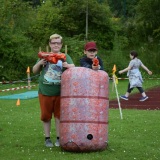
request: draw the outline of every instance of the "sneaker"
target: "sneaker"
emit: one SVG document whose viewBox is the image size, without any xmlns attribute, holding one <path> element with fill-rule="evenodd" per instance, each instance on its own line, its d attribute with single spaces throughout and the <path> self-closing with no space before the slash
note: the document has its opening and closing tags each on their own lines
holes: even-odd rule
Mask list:
<svg viewBox="0 0 160 160">
<path fill-rule="evenodd" d="M 144 97 L 143 97 L 138 101 L 144 101 L 148 99 L 148 97 L 146 96 Z"/>
<path fill-rule="evenodd" d="M 45 142 L 45 146 L 48 147 L 53 147 L 53 144 L 51 140 L 50 139 L 46 139 Z"/>
<path fill-rule="evenodd" d="M 55 146 L 58 147 L 60 146 L 60 143 L 58 138 L 55 143 Z"/>
<path fill-rule="evenodd" d="M 121 99 L 128 100 L 128 97 L 124 96 L 120 96 Z"/>
</svg>

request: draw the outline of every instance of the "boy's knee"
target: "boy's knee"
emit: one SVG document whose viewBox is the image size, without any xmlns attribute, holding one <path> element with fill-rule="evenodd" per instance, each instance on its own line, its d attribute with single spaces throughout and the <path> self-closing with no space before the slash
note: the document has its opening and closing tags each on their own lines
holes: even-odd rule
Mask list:
<svg viewBox="0 0 160 160">
<path fill-rule="evenodd" d="M 56 115 L 54 115 L 54 118 L 60 119 L 60 114 Z"/>
<path fill-rule="evenodd" d="M 50 121 L 52 117 L 46 116 L 41 116 L 41 120 L 45 122 L 46 122 Z"/>
</svg>

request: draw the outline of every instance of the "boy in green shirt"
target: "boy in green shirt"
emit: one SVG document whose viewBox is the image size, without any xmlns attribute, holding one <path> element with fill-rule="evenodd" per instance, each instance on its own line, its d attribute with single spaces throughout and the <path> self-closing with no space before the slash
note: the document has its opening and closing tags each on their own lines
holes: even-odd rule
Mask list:
<svg viewBox="0 0 160 160">
<path fill-rule="evenodd" d="M 61 75 L 63 71 L 64 68 L 68 68 L 73 67 L 75 66 L 70 56 L 67 53 L 66 58 L 66 62 L 64 62 L 60 60 L 55 64 L 51 63 L 44 59 L 39 59 L 39 60 L 33 67 L 33 73 L 38 74 L 36 73 L 40 73 L 39 82 L 39 99 L 41 111 L 41 119 L 43 122 L 45 137 L 45 143 L 46 147 L 53 147 L 53 144 L 50 138 L 51 123 L 52 115 L 53 114 L 54 114 L 57 139 L 55 145 L 56 146 L 60 146 L 59 141 L 59 134 L 60 114 L 60 93 L 61 79 Z M 60 50 L 61 50 L 63 44 L 61 35 L 56 34 L 54 34 L 50 36 L 49 43 L 50 49 L 51 47 L 51 52 L 58 54 L 61 54 Z"/>
</svg>

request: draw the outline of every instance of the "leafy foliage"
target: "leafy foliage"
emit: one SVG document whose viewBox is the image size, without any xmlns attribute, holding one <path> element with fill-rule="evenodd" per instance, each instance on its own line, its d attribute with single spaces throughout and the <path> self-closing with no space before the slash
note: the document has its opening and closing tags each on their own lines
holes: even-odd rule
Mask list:
<svg viewBox="0 0 160 160">
<path fill-rule="evenodd" d="M 67 45 L 69 54 L 73 59 L 76 66 L 79 66 L 79 60 L 83 55 L 83 47 L 86 41 L 96 41 L 98 46 L 98 55 L 103 58 L 106 72 L 111 72 L 114 63 L 120 68 L 129 62 L 126 55 L 128 55 L 129 51 L 134 49 L 138 51 L 143 59 L 155 73 L 158 73 L 160 49 L 159 41 L 160 31 L 160 10 L 159 12 L 160 1 L 156 0 L 132 0 L 134 1 L 126 0 L 121 1 L 113 0 L 92 0 L 88 1 L 84 0 L 11 0 L 2 1 L 0 7 L 0 18 L 1 22 L 0 27 L 0 75 L 8 78 L 9 79 L 19 79 L 24 76 L 27 66 L 32 67 L 37 58 L 37 53 L 40 47 L 45 51 L 48 44 L 48 39 L 51 34 L 55 33 L 62 34 L 64 41 L 64 45 Z M 154 64 L 148 62 L 151 58 L 154 60 Z"/>
<path fill-rule="evenodd" d="M 32 27 L 29 34 L 32 38 L 36 40 L 36 45 L 44 45 L 49 42 L 47 41 L 46 41 L 50 35 L 57 32 L 65 37 L 71 37 L 77 36 L 83 40 L 85 39 L 86 19 L 86 6 L 88 6 L 88 40 L 94 40 L 98 42 L 99 40 L 100 45 L 104 47 L 105 48 L 111 48 L 112 46 L 113 34 L 114 32 L 112 27 L 111 22 L 109 17 L 111 16 L 108 5 L 104 5 L 100 4 L 95 0 L 89 1 L 87 4 L 87 1 L 83 0 L 79 1 L 81 0 L 74 1 L 76 0 L 70 0 L 57 4 L 55 0 L 51 0 L 53 1 L 46 1 L 46 3 L 41 7 L 37 10 L 36 23 Z M 97 30 L 99 30 L 98 34 Z"/>
<path fill-rule="evenodd" d="M 114 17 L 124 17 L 128 18 L 130 17 L 134 17 L 136 12 L 135 11 L 135 7 L 140 0 L 131 0 L 133 1 L 129 0 L 108 0 L 108 2 L 109 4 Z"/>
<path fill-rule="evenodd" d="M 159 5 L 160 7 L 160 1 L 156 0 L 150 0 L 146 1 L 144 0 L 140 0 L 136 8 L 136 10 L 139 14 L 136 15 L 137 30 L 139 35 L 143 36 L 147 39 L 145 40 L 149 40 L 148 38 L 149 36 L 157 38 L 159 38 L 160 23 L 159 19 L 160 15 Z"/>
<path fill-rule="evenodd" d="M 0 19 L 2 23 L 0 25 L 0 54 L 0 62 L 3 67 L 4 68 L 0 70 L 1 75 L 5 76 L 3 77 L 8 77 L 8 79 L 17 79 L 18 77 L 22 77 L 22 76 L 24 72 L 24 68 L 26 69 L 27 65 L 31 64 L 30 63 L 29 61 L 32 54 L 32 47 L 31 42 L 26 36 L 27 27 L 30 25 L 29 20 L 32 20 L 31 16 L 29 11 L 31 11 L 29 6 L 25 3 L 24 3 L 20 1 L 14 0 L 12 1 L 7 1 L 3 2 L 0 8 Z"/>
</svg>

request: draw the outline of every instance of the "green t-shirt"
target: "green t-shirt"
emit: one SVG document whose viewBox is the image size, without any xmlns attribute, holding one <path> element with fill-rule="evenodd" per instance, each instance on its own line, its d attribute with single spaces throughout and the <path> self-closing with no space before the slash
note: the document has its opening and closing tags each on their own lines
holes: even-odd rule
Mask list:
<svg viewBox="0 0 160 160">
<path fill-rule="evenodd" d="M 53 96 L 58 96 L 60 95 L 61 79 L 62 72 L 66 69 L 62 67 L 62 61 L 59 60 L 57 63 L 58 64 L 53 64 L 49 62 L 44 66 L 46 67 L 43 67 L 41 73 L 40 72 L 39 83 L 39 93 L 44 94 L 42 95 Z M 66 58 L 66 62 L 69 64 L 73 64 L 73 62 L 70 56 L 67 53 Z"/>
</svg>

